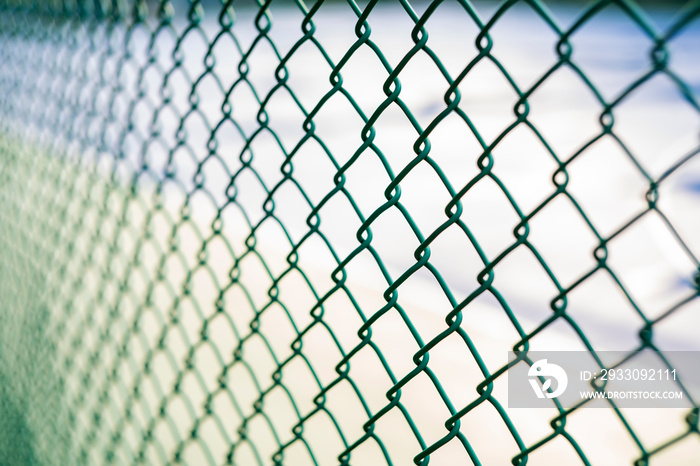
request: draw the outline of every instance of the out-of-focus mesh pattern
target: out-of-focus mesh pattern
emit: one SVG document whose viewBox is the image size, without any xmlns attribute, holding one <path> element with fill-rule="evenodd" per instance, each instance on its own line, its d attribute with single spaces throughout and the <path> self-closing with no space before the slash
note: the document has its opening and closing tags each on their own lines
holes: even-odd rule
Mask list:
<svg viewBox="0 0 700 466">
<path fill-rule="evenodd" d="M 633 454 L 622 458 L 643 466 L 681 445 L 698 441 L 698 406 L 692 392 L 675 428 L 658 428 L 653 437 L 639 434 L 634 414 L 615 407 L 583 430 L 575 427 L 581 408 L 554 404 L 545 429 L 532 434 L 527 416 L 507 409 L 500 387 L 507 373 L 506 350 L 515 348 L 526 362 L 532 344 L 554 327 L 564 331 L 575 348 L 589 350 L 600 367 L 615 367 L 596 358 L 596 352 L 616 343 L 595 338 L 572 303 L 582 294 L 595 306 L 609 306 L 587 287 L 601 279 L 613 288 L 634 344 L 628 351 L 663 351 L 656 337 L 670 321 L 698 323 L 698 244 L 697 200 L 679 217 L 674 209 L 691 201 L 664 187 L 680 179 L 696 192 L 698 180 L 685 177 L 698 163 L 700 118 L 698 69 L 676 69 L 674 56 L 699 52 L 683 42 L 700 28 L 700 2 L 689 2 L 672 17 L 658 19 L 631 0 L 600 0 L 581 8 L 565 28 L 542 0 L 512 0 L 487 7 L 465 1 L 393 2 L 392 21 L 409 26 L 389 35 L 403 45 L 385 49 L 381 2 L 285 2 L 9 1 L 0 2 L 0 55 L 2 295 L 9 318 L 2 355 L 3 410 L 28 428 L 18 431 L 14 460 L 63 464 L 145 463 L 232 464 L 497 464 L 496 456 L 520 464 L 593 464 L 606 447 L 585 442 L 587 436 L 613 425 L 624 433 Z M 615 247 L 649 220 L 673 251 L 660 259 L 684 264 L 671 298 L 651 304 L 639 298 L 628 267 L 615 263 Z M 588 69 L 589 56 L 577 57 L 577 37 L 613 11 L 634 32 L 628 49 L 645 55 L 612 87 Z M 669 99 L 682 100 L 683 120 L 693 131 L 687 145 L 661 140 L 668 150 L 641 147 L 626 135 L 650 131 L 648 107 L 633 107 L 637 119 L 617 120 L 618 111 L 661 79 Z M 496 33 L 515 10 L 530 17 L 549 35 L 550 62 L 524 77 Z M 515 134 L 525 133 L 542 157 L 530 190 L 545 193 L 533 201 L 501 169 L 520 154 L 508 141 Z M 514 260 L 526 260 L 547 284 L 537 289 L 544 305 L 527 318 L 508 287 L 522 278 L 498 272 Z M 619 184 L 637 197 L 612 218 L 595 216 L 583 198 L 599 189 L 606 197 Z M 575 259 L 549 254 L 536 232 L 549 228 L 569 249 L 589 257 L 585 267 L 558 267 Z M 510 343 L 494 350 L 473 329 L 487 305 L 497 312 L 495 333 Z M 409 99 L 413 66 L 442 98 L 424 107 Z M 558 130 L 544 129 L 538 117 L 537 97 L 555 88 L 549 109 L 562 120 Z M 581 95 L 598 111 L 588 127 L 563 112 Z M 486 218 L 474 213 L 486 186 L 499 191 L 501 208 L 486 207 Z M 460 61 L 447 63 L 433 38 L 446 34 Z M 434 312 L 425 318 L 412 298 L 423 285 Z M 446 31 L 432 24 L 446 10 L 463 29 Z M 507 107 L 488 99 L 497 84 L 507 89 Z M 464 169 L 440 161 L 447 141 Z M 555 205 L 564 205 L 570 215 L 541 223 Z M 488 106 L 501 123 L 481 123 L 482 106 Z M 622 178 L 606 178 L 615 163 L 626 166 Z M 579 87 L 556 88 L 563 73 Z M 605 159 L 591 155 L 600 145 L 611 148 Z M 473 80 L 486 67 L 497 79 Z M 599 55 L 617 46 L 600 38 Z M 572 463 L 555 463 L 555 446 Z M 552 131 L 575 135 L 561 145 Z M 521 30 L 509 35 L 525 40 L 530 31 Z M 481 233 L 477 225 L 485 219 L 492 229 Z M 589 159 L 593 170 L 576 172 Z"/>
</svg>

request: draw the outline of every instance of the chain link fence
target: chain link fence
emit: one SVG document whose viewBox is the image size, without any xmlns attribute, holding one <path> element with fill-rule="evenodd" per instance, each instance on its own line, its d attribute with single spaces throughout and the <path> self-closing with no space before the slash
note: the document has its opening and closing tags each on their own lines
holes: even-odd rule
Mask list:
<svg viewBox="0 0 700 466">
<path fill-rule="evenodd" d="M 508 349 L 529 365 L 528 351 L 546 349 L 588 350 L 595 368 L 615 367 L 623 361 L 601 361 L 599 350 L 655 351 L 670 368 L 669 350 L 699 350 L 700 236 L 700 2 L 640 3 L 630 0 L 598 0 L 588 3 L 511 0 L 500 3 L 377 1 L 9 1 L 0 2 L 0 309 L 2 345 L 0 349 L 0 464 L 235 464 L 239 465 L 696 464 L 700 459 L 697 387 L 684 387 L 687 409 L 653 410 L 593 409 L 554 403 L 549 411 L 507 407 Z"/>
</svg>

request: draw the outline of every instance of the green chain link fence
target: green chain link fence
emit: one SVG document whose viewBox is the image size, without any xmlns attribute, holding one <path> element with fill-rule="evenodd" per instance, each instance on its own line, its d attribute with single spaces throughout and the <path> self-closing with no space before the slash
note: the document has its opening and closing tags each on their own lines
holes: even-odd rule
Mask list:
<svg viewBox="0 0 700 466">
<path fill-rule="evenodd" d="M 700 124 L 700 2 L 642 6 L 631 0 L 602 0 L 583 5 L 529 0 L 476 4 L 465 0 L 418 2 L 300 1 L 290 2 L 0 1 L 0 226 L 0 336 L 0 464 L 440 464 L 696 464 L 700 459 L 697 394 L 686 391 L 687 409 L 655 412 L 620 409 L 590 410 L 553 404 L 551 410 L 512 410 L 505 405 L 506 350 L 517 348 L 525 361 L 531 349 L 587 349 L 601 368 L 614 366 L 595 357 L 601 349 L 647 350 L 698 349 Z M 527 54 L 544 43 L 541 61 Z M 602 312 L 603 320 L 591 326 L 589 313 Z M 620 72 L 618 60 L 631 62 Z"/>
</svg>

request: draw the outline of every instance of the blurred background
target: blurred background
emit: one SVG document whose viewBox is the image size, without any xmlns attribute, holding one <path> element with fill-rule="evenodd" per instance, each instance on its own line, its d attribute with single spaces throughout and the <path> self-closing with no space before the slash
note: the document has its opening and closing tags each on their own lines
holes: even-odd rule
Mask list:
<svg viewBox="0 0 700 466">
<path fill-rule="evenodd" d="M 697 351 L 699 323 L 700 173 L 700 5 L 697 1 L 301 2 L 1 2 L 0 91 L 2 234 L 3 365 L 0 374 L 2 402 L 0 462 L 11 464 L 368 464 L 595 464 L 696 464 L 700 458 L 696 379 L 684 378 L 685 409 L 620 409 L 612 403 L 601 409 L 553 404 L 550 409 L 512 409 L 507 405 L 508 350 L 581 350 L 591 354 L 589 371 L 617 365 L 599 358 L 598 351 L 652 352 L 672 367 L 673 351 Z"/>
</svg>

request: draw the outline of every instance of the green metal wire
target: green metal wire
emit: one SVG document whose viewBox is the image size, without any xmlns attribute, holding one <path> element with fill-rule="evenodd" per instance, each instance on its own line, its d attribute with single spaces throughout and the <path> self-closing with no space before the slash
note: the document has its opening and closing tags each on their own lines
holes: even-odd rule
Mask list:
<svg viewBox="0 0 700 466">
<path fill-rule="evenodd" d="M 0 462 L 63 464 L 145 463 L 244 464 L 356 464 L 400 464 L 383 424 L 401 425 L 413 463 L 421 466 L 456 444 L 463 455 L 448 464 L 485 464 L 465 427 L 472 414 L 487 406 L 495 412 L 511 438 L 496 438 L 492 447 L 512 445 L 512 464 L 519 465 L 557 441 L 567 442 L 582 465 L 592 456 L 566 423 L 585 403 L 568 409 L 557 402 L 549 433 L 534 440 L 524 434 L 495 388 L 511 366 L 494 366 L 462 323 L 476 302 L 488 296 L 496 302 L 517 335 L 511 346 L 527 363 L 531 340 L 546 330 L 561 323 L 573 330 L 600 367 L 606 367 L 578 321 L 567 311 L 568 297 L 599 272 L 610 276 L 641 321 L 637 349 L 663 353 L 653 338 L 656 327 L 696 302 L 700 289 L 700 263 L 694 249 L 662 209 L 658 193 L 670 176 L 697 160 L 700 145 L 654 175 L 616 133 L 614 114 L 623 101 L 655 77 L 665 76 L 699 116 L 698 90 L 673 69 L 669 45 L 687 28 L 698 27 L 700 2 L 690 2 L 661 30 L 633 0 L 597 0 L 584 7 L 571 26 L 562 27 L 543 0 L 510 0 L 493 7 L 489 20 L 468 0 L 453 0 L 478 28 L 475 54 L 457 74 L 450 72 L 430 43 L 430 19 L 445 2 L 434 0 L 416 8 L 406 0 L 393 3 L 413 24 L 410 49 L 394 64 L 374 39 L 372 15 L 380 1 L 241 2 L 59 1 L 0 1 L 1 207 L 2 223 L 1 288 L 7 343 L 0 372 L 3 417 L 31 424 L 44 411 L 53 417 L 34 431 L 14 430 L 16 449 L 0 443 Z M 608 261 L 610 244 L 651 215 L 658 216 L 696 271 L 687 294 L 659 315 L 649 316 Z M 613 139 L 648 185 L 644 209 L 621 221 L 612 233 L 599 231 L 569 187 L 570 166 L 603 138 Z M 574 36 L 613 6 L 639 27 L 652 45 L 646 70 L 613 97 L 606 97 L 575 59 Z M 569 154 L 557 152 L 533 121 L 529 99 L 563 68 L 576 75 L 600 106 L 600 132 Z M 531 224 L 546 207 L 564 198 L 573 206 L 596 241 L 594 266 L 570 283 L 560 279 L 530 238 Z M 529 87 L 523 87 L 495 52 L 492 32 L 511 10 L 522 7 L 535 14 L 556 37 L 554 62 Z M 528 210 L 495 171 L 495 149 L 518 128 L 527 128 L 543 146 L 554 165 L 550 195 Z M 495 284 L 498 267 L 517 250 L 531 253 L 556 290 L 549 298 L 551 313 L 532 330 L 523 325 L 515 308 Z M 516 96 L 513 119 L 492 141 L 479 132 L 459 87 L 484 62 L 497 68 Z M 511 244 L 495 255 L 487 252 L 465 216 L 464 198 L 483 180 L 500 188 L 518 219 Z M 446 119 L 457 117 L 480 145 L 476 175 L 457 184 L 431 153 L 431 137 Z M 430 254 L 438 239 L 457 229 L 482 261 L 474 289 L 464 297 L 452 289 Z M 439 111 L 426 125 L 402 95 L 402 72 L 420 56 L 433 64 L 447 85 Z M 430 273 L 451 307 L 433 336 L 421 331 L 401 292 L 420 271 Z M 464 389 L 474 396 L 467 404 L 453 398 L 429 358 L 445 341 L 458 340 L 482 375 Z M 444 215 L 439 225 L 426 231 L 402 197 L 402 183 L 419 169 L 429 169 L 450 196 L 447 204 L 430 206 Z M 666 432 L 655 445 L 644 441 L 623 409 L 608 401 L 637 451 L 635 466 L 646 465 L 658 455 L 698 433 L 698 402 L 684 389 L 690 401 L 683 432 Z M 381 104 L 369 109 L 346 86 L 342 76 L 359 53 L 372 53 L 386 73 Z M 416 241 L 411 265 L 397 272 L 387 265 L 375 243 L 378 226 L 389 213 L 406 225 Z M 348 157 L 338 153 L 317 127 L 331 101 L 342 101 L 363 124 Z M 355 38 L 337 61 L 317 34 L 319 11 L 331 2 L 353 16 Z M 316 101 L 308 103 L 294 84 L 290 64 L 304 46 L 320 53 L 329 85 Z M 412 157 L 402 168 L 391 164 L 379 137 L 379 120 L 391 110 L 403 114 L 411 128 Z M 361 206 L 349 182 L 353 168 L 369 157 L 379 162 L 386 175 L 382 202 L 370 212 Z M 313 195 L 295 174 L 295 164 L 310 146 L 318 147 L 335 172 L 322 196 Z M 408 407 L 405 393 L 418 383 L 444 404 L 441 437 L 433 438 Z M 382 304 L 366 305 L 348 275 L 360 258 L 370 258 L 382 278 Z M 377 339 L 378 328 L 390 317 L 400 322 L 412 345 L 402 349 L 412 368 L 398 368 Z M 322 220 L 342 200 L 354 214 L 353 248 L 347 251 L 332 241 Z M 270 110 L 281 95 L 302 115 L 300 138 L 286 141 Z M 391 382 L 381 405 L 370 399 L 357 379 L 370 357 Z M 303 200 L 305 233 L 297 235 L 276 206 L 291 188 Z M 298 37 L 287 50 L 274 39 L 277 8 L 298 16 Z M 332 259 L 322 286 L 304 263 L 307 248 L 320 242 Z M 268 135 L 282 154 L 273 183 L 258 168 L 266 156 L 255 146 Z M 333 357 L 333 377 L 321 373 L 308 341 L 321 332 Z M 282 266 L 271 257 L 261 238 L 270 225 L 280 228 L 286 252 Z M 215 86 L 224 96 L 218 121 L 211 121 L 199 96 L 202 86 Z M 255 54 L 265 48 L 274 67 L 269 91 L 256 81 Z M 352 316 L 352 342 L 329 319 L 339 299 Z M 238 94 L 249 93 L 257 105 L 254 130 L 238 117 Z M 362 419 L 360 428 L 349 428 L 333 402 L 342 395 Z M 195 120 L 203 122 L 207 155 L 200 157 L 187 128 Z M 200 71 L 190 65 L 186 42 L 197 39 L 206 45 Z M 327 436 L 337 438 L 331 457 L 318 452 L 326 440 L 310 436 L 322 418 Z M 249 208 L 248 178 L 265 192 L 258 213 Z M 292 282 L 311 298 L 302 309 L 282 291 Z M 214 164 L 228 183 L 216 192 L 203 173 Z M 220 145 L 231 133 L 245 141 L 239 153 L 226 153 Z M 278 351 L 276 325 L 294 333 L 286 353 Z M 215 211 L 209 225 L 197 220 L 202 196 Z M 234 61 L 236 76 L 231 82 L 217 70 L 217 63 Z M 289 374 L 307 374 L 306 392 L 300 394 Z M 194 167 L 190 180 L 176 173 L 176 159 Z M 180 80 L 189 94 L 186 109 L 174 97 Z M 235 56 L 217 55 L 217 46 L 230 42 Z M 242 219 L 234 228 L 241 242 L 231 236 L 230 212 Z M 10 319 L 18 308 L 40 319 Z M 274 410 L 283 405 L 289 422 L 282 426 Z M 201 286 L 214 288 L 211 298 L 202 299 Z M 251 25 L 236 16 L 253 10 Z M 162 123 L 169 118 L 177 124 L 170 133 Z M 258 360 L 272 368 L 261 377 Z M 15 380 L 34 380 L 31 391 Z M 247 306 L 232 308 L 233 294 Z M 9 336 L 22 334 L 29 340 L 14 342 Z M 250 275 L 250 264 L 258 265 L 259 275 Z M 254 393 L 241 393 L 241 385 L 251 386 Z"/>
</svg>

